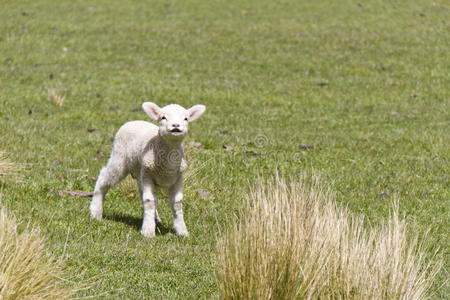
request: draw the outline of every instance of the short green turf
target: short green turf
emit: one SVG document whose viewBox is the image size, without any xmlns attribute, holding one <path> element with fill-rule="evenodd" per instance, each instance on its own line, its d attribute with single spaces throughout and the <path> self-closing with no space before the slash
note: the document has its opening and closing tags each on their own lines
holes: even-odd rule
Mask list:
<svg viewBox="0 0 450 300">
<path fill-rule="evenodd" d="M 2 0 L 0 6 L 0 150 L 7 151 L 13 160 L 27 166 L 21 183 L 1 183 L 2 203 L 22 221 L 40 227 L 47 237 L 49 250 L 56 257 L 64 258 L 74 280 L 94 280 L 93 288 L 81 291 L 78 295 L 110 298 L 205 299 L 217 297 L 213 261 L 216 238 L 241 208 L 251 184 L 261 177 L 270 177 L 277 171 L 292 178 L 303 172 L 320 174 L 324 185 L 336 191 L 338 201 L 374 222 L 383 222 L 396 198 L 413 231 L 422 234 L 430 228 L 429 239 L 435 249 L 440 248 L 449 269 L 450 146 L 450 55 L 450 4 L 445 0 L 344 1 L 205 1 L 180 0 L 154 1 L 52 1 L 48 0 L 20 1 Z M 126 121 L 148 118 L 139 108 L 145 100 L 163 105 L 175 102 L 187 107 L 199 103 L 207 106 L 206 114 L 190 126 L 188 141 L 200 142 L 204 147 L 188 149 L 190 175 L 185 184 L 185 219 L 191 238 L 177 238 L 171 229 L 172 219 L 165 196 L 160 194 L 160 212 L 164 223 L 154 239 L 146 239 L 138 233 L 143 213 L 139 199 L 125 194 L 115 187 L 106 197 L 103 222 L 91 220 L 88 213 L 89 198 L 60 197 L 56 191 L 64 189 L 92 191 L 100 169 L 108 158 L 115 132 Z M 433 288 L 433 298 L 449 298 L 448 275 L 443 270 Z M 51 105 L 46 94 L 53 88 L 66 99 L 62 107 Z M 197 189 L 209 190 L 211 197 L 201 199 Z M 223 145 L 231 147 L 232 151 L 224 151 Z"/>
</svg>

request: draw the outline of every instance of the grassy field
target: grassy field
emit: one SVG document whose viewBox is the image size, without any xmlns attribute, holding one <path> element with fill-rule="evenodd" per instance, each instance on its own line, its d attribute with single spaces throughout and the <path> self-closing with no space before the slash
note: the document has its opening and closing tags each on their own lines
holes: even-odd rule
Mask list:
<svg viewBox="0 0 450 300">
<path fill-rule="evenodd" d="M 56 257 L 63 256 L 76 280 L 95 280 L 93 288 L 80 292 L 81 296 L 132 298 L 198 299 L 218 296 L 214 279 L 214 257 L 216 238 L 243 205 L 250 185 L 260 176 L 270 178 L 277 168 L 285 176 L 294 178 L 302 172 L 319 172 L 324 184 L 337 192 L 339 202 L 375 223 L 384 221 L 394 199 L 399 199 L 400 213 L 407 216 L 412 230 L 422 234 L 430 228 L 429 238 L 435 249 L 439 247 L 449 267 L 450 147 L 449 6 L 447 1 L 180 1 L 7 1 L 0 2 L 0 150 L 9 153 L 9 159 L 25 166 L 21 182 L 0 182 L 1 201 L 21 222 L 30 222 L 47 234 L 49 251 Z M 99 222 L 89 219 L 89 198 L 60 197 L 56 191 L 65 189 L 93 191 L 95 177 L 108 158 L 116 130 L 126 121 L 147 118 L 139 108 L 145 100 L 163 105 L 175 102 L 187 107 L 199 103 L 207 106 L 207 112 L 191 126 L 188 141 L 200 142 L 204 148 L 188 148 L 189 170 L 185 185 L 185 220 L 191 235 L 188 239 L 177 238 L 171 230 L 171 214 L 164 195 L 160 195 L 160 212 L 163 222 L 154 239 L 144 239 L 139 232 L 142 210 L 139 199 L 128 185 L 112 189 L 105 200 L 105 220 Z M 443 271 L 435 285 L 435 298 L 447 298 L 450 294 L 448 284 L 440 289 L 449 275 Z M 49 90 L 64 98 L 62 107 L 49 102 Z M 210 197 L 200 198 L 198 189 L 208 189 Z M 223 145 L 233 148 L 224 152 Z"/>
</svg>

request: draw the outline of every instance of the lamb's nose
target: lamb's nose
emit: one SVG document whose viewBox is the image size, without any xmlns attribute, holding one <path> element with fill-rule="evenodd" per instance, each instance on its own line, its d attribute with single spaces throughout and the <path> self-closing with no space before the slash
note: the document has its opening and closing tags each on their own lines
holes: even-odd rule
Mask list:
<svg viewBox="0 0 450 300">
<path fill-rule="evenodd" d="M 179 128 L 180 126 L 180 124 L 175 124 L 177 123 L 171 125 L 173 126 L 171 127 L 175 128 Z"/>
</svg>

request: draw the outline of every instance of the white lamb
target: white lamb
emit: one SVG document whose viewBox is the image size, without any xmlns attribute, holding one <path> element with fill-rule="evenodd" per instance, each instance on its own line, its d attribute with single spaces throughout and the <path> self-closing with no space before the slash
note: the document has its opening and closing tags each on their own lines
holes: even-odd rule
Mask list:
<svg viewBox="0 0 450 300">
<path fill-rule="evenodd" d="M 109 188 L 130 174 L 137 180 L 140 195 L 143 205 L 143 222 L 141 232 L 145 237 L 154 237 L 156 224 L 160 222 L 156 209 L 157 205 L 156 187 L 168 188 L 169 199 L 174 218 L 173 223 L 176 234 L 182 236 L 188 236 L 188 232 L 184 221 L 182 209 L 182 173 L 187 166 L 182 146 L 182 142 L 188 132 L 188 123 L 200 117 L 205 110 L 205 105 L 196 105 L 187 110 L 180 105 L 172 104 L 160 108 L 155 104 L 147 101 L 141 105 L 149 117 L 158 122 L 159 127 L 146 121 L 132 121 L 125 124 L 119 129 L 115 137 L 112 153 L 107 165 L 100 172 L 95 188 L 90 208 L 91 216 L 96 219 L 101 220 L 102 216 L 104 198 Z"/>
</svg>

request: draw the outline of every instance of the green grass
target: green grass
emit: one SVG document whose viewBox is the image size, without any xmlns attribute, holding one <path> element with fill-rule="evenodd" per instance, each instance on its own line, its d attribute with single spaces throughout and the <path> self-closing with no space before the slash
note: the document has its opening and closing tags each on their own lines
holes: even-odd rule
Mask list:
<svg viewBox="0 0 450 300">
<path fill-rule="evenodd" d="M 250 184 L 259 176 L 271 176 L 276 168 L 289 177 L 311 169 L 319 172 L 325 184 L 337 191 L 339 201 L 373 222 L 384 222 L 394 199 L 399 199 L 400 213 L 407 215 L 414 229 L 421 233 L 431 227 L 430 243 L 441 249 L 449 267 L 450 148 L 449 85 L 449 5 L 444 1 L 245 1 L 8 1 L 0 2 L 0 150 L 7 152 L 10 159 L 27 167 L 22 183 L 0 183 L 4 203 L 20 220 L 36 224 L 48 237 L 48 250 L 58 257 L 64 253 L 67 265 L 87 278 L 98 278 L 97 285 L 79 294 L 135 298 L 209 298 L 217 295 L 212 258 L 220 231 L 243 204 Z M 199 103 L 207 105 L 207 112 L 190 127 L 189 141 L 199 141 L 206 147 L 189 151 L 190 168 L 196 170 L 185 185 L 185 220 L 191 235 L 189 239 L 178 239 L 171 230 L 171 215 L 165 198 L 161 195 L 160 210 L 164 225 L 155 239 L 144 239 L 139 232 L 142 210 L 138 197 L 128 198 L 118 187 L 108 194 L 104 211 L 106 219 L 99 223 L 89 219 L 89 199 L 61 197 L 55 192 L 62 189 L 93 190 L 93 181 L 110 154 L 114 132 L 126 121 L 147 118 L 143 112 L 133 112 L 145 101 L 153 101 L 161 105 L 175 102 L 187 107 Z M 441 273 L 434 289 L 436 298 L 447 298 L 450 293 L 448 285 L 442 287 L 449 274 Z M 61 107 L 53 105 L 48 98 L 50 88 L 66 99 Z M 198 188 L 210 190 L 213 198 L 201 199 L 197 193 Z M 300 149 L 299 144 L 315 145 L 313 150 Z M 222 144 L 230 145 L 234 151 L 223 152 Z M 231 135 L 217 133 L 228 130 Z"/>
</svg>

